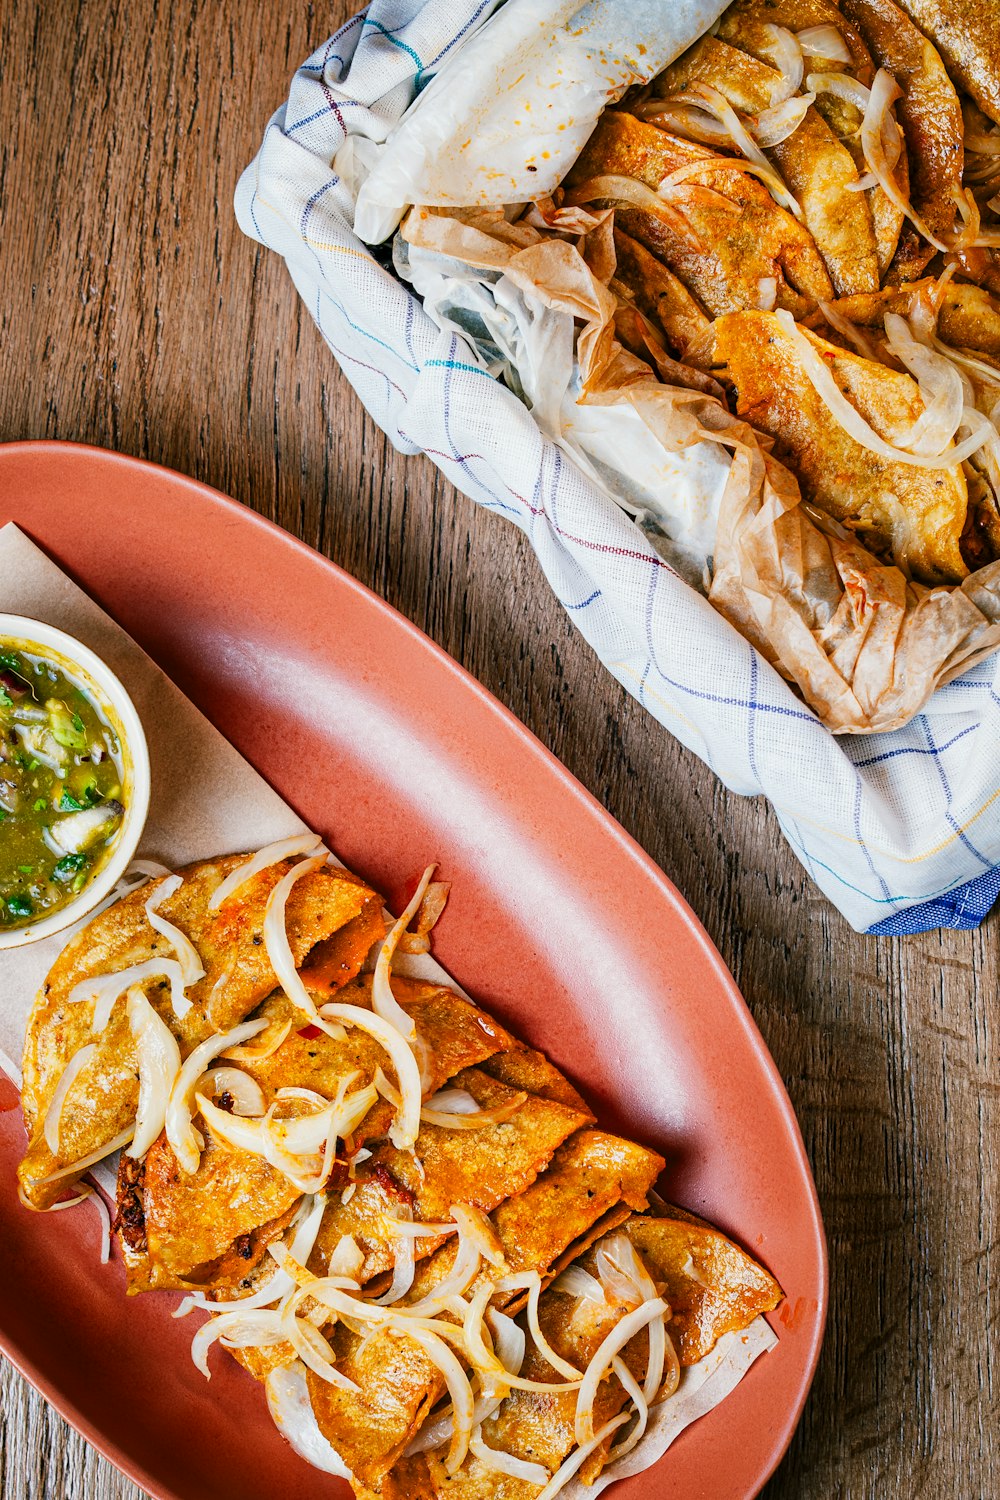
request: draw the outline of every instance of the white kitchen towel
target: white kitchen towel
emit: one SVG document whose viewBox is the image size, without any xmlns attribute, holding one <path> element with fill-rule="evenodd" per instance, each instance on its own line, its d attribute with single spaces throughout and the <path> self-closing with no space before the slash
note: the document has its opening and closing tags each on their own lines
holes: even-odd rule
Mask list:
<svg viewBox="0 0 1000 1500">
<path fill-rule="evenodd" d="M 979 924 L 1000 889 L 1000 658 L 991 658 L 936 693 L 924 712 L 902 730 L 868 737 L 834 737 L 758 653 L 659 557 L 627 514 L 541 433 L 515 394 L 484 373 L 463 338 L 439 331 L 410 290 L 391 273 L 386 252 L 374 253 L 353 235 L 354 174 L 430 78 L 496 7 L 496 0 L 374 0 L 300 67 L 236 193 L 236 213 L 244 232 L 280 253 L 323 336 L 372 416 L 403 453 L 425 452 L 466 496 L 508 517 L 528 535 L 550 584 L 608 670 L 736 793 L 767 796 L 786 836 L 813 879 L 857 929 L 896 934 Z"/>
</svg>

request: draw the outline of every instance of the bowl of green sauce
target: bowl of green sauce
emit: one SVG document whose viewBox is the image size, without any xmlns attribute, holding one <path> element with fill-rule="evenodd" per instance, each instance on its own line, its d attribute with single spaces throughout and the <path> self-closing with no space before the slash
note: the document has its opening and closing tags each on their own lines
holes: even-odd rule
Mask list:
<svg viewBox="0 0 1000 1500">
<path fill-rule="evenodd" d="M 135 853 L 148 812 L 150 781 L 148 750 L 140 718 L 120 681 L 88 647 L 56 628 L 28 618 L 0 613 L 0 949 L 16 947 L 59 932 L 86 916 L 113 890 Z"/>
</svg>

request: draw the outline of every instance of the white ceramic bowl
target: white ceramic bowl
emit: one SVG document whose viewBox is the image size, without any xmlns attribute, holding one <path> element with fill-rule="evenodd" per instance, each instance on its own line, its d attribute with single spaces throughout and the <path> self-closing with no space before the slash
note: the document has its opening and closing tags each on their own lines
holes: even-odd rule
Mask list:
<svg viewBox="0 0 1000 1500">
<path fill-rule="evenodd" d="M 124 819 L 109 857 L 73 900 L 53 913 L 20 927 L 0 932 L 0 950 L 23 946 L 62 931 L 83 919 L 112 891 L 134 856 L 147 818 L 150 796 L 150 768 L 146 738 L 138 713 L 120 681 L 96 654 L 73 637 L 49 625 L 21 616 L 0 613 L 0 639 L 32 654 L 54 659 L 62 670 L 79 684 L 99 707 L 120 740 L 122 756 Z"/>
</svg>

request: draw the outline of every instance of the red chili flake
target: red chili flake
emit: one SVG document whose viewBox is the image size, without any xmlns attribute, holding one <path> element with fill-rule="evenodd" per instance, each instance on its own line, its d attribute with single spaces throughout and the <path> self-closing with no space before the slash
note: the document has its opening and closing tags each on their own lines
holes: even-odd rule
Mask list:
<svg viewBox="0 0 1000 1500">
<path fill-rule="evenodd" d="M 297 1032 L 297 1035 L 308 1040 L 314 1040 L 323 1034 L 320 1028 L 311 1023 Z"/>
</svg>

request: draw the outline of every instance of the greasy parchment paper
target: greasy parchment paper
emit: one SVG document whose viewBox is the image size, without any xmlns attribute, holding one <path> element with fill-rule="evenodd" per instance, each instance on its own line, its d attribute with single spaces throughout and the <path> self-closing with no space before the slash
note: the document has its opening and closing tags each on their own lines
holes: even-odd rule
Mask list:
<svg viewBox="0 0 1000 1500">
<path fill-rule="evenodd" d="M 135 642 L 12 523 L 0 530 L 0 610 L 42 620 L 79 638 L 107 662 L 131 695 L 148 737 L 152 775 L 151 809 L 139 853 L 173 867 L 219 854 L 251 849 L 304 830 L 303 823 L 250 765 L 176 687 Z M 604 1476 L 588 1491 L 579 1485 L 567 1486 L 566 1495 L 593 1493 L 620 1476 L 635 1473 L 655 1462 L 681 1430 L 720 1402 L 733 1389 L 757 1357 L 778 1342 L 767 1322 L 761 1317 L 741 1335 L 727 1335 L 703 1361 L 685 1372 L 677 1396 L 653 1413 L 648 1434 L 615 1473 Z M 18 1084 L 24 1033 L 34 996 L 69 934 L 0 953 L 0 1065 Z M 398 969 L 460 988 L 429 955 L 410 955 Z"/>
<path fill-rule="evenodd" d="M 897 567 L 880 561 L 837 522 L 804 502 L 793 474 L 771 455 L 771 441 L 731 413 L 714 394 L 684 386 L 700 378 L 678 367 L 650 327 L 610 289 L 616 266 L 609 213 L 557 207 L 544 199 L 514 223 L 501 207 L 455 210 L 413 207 L 403 224 L 397 266 L 423 296 L 425 308 L 442 326 L 463 331 L 492 373 L 505 373 L 523 393 L 540 427 L 628 509 L 642 496 L 649 538 L 691 583 L 708 569 L 708 598 L 801 693 L 826 726 L 835 733 L 868 733 L 899 728 L 923 707 L 932 692 L 1000 647 L 1000 560 L 981 568 L 957 587 L 928 587 L 907 579 Z M 661 475 L 658 494 L 650 494 L 650 475 Z M 712 541 L 697 551 L 706 534 L 708 515 Z M 713 447 L 715 464 L 703 461 Z"/>
</svg>

